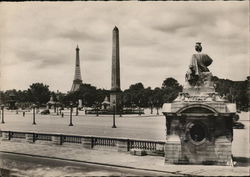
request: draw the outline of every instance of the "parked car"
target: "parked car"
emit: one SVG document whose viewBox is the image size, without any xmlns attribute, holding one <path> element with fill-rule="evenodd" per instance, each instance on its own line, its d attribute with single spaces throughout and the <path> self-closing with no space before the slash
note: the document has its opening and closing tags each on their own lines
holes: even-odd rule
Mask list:
<svg viewBox="0 0 250 177">
<path fill-rule="evenodd" d="M 50 114 L 50 111 L 47 109 L 46 109 L 42 111 L 41 112 L 42 115 L 46 115 Z"/>
<path fill-rule="evenodd" d="M 234 122 L 233 127 L 233 129 L 244 129 L 245 127 L 245 125 L 240 122 Z"/>
</svg>

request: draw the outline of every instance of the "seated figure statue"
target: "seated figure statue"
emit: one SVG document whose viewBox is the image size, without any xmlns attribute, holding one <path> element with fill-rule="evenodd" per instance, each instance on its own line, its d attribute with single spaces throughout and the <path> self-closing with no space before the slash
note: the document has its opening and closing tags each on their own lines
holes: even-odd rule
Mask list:
<svg viewBox="0 0 250 177">
<path fill-rule="evenodd" d="M 206 84 L 211 78 L 211 73 L 210 73 L 208 68 L 207 67 L 214 61 L 206 54 L 201 53 L 202 49 L 201 43 L 199 42 L 197 42 L 195 46 L 195 49 L 198 53 L 192 55 L 191 64 L 190 62 L 189 68 L 186 74 L 186 81 L 192 86 L 197 86 L 206 85 Z"/>
</svg>

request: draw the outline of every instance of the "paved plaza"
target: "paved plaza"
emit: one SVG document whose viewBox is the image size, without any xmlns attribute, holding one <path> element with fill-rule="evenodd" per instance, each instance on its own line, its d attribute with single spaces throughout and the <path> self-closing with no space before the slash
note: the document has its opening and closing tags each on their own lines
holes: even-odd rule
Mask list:
<svg viewBox="0 0 250 177">
<path fill-rule="evenodd" d="M 75 113 L 73 113 L 73 127 L 69 126 L 69 110 L 65 110 L 63 119 L 60 115 L 53 113 L 46 115 L 36 114 L 36 125 L 32 125 L 33 120 L 32 117 L 32 112 L 26 112 L 25 117 L 23 117 L 22 112 L 17 113 L 14 111 L 5 111 L 5 124 L 0 124 L 1 130 L 14 131 L 25 131 L 53 133 L 73 134 L 80 135 L 93 135 L 98 136 L 119 137 L 134 138 L 156 140 L 165 140 L 165 120 L 163 115 L 157 116 L 155 111 L 153 115 L 147 114 L 139 116 L 140 115 L 123 115 L 121 118 L 118 114 L 116 117 L 116 124 L 117 128 L 111 128 L 113 124 L 113 120 L 112 115 L 99 115 L 98 117 L 95 115 L 84 115 L 82 110 L 79 112 L 79 116 L 75 116 Z"/>
<path fill-rule="evenodd" d="M 238 160 L 234 167 L 190 165 L 164 165 L 164 157 L 154 156 L 134 156 L 127 153 L 123 153 L 106 149 L 96 149 L 88 150 L 76 145 L 69 145 L 65 144 L 61 146 L 37 143 L 33 144 L 13 141 L 1 141 L 0 151 L 3 160 L 7 153 L 16 153 L 17 156 L 27 155 L 32 157 L 47 158 L 77 162 L 84 164 L 93 163 L 96 165 L 103 165 L 109 168 L 121 168 L 109 173 L 103 171 L 94 173 L 97 175 L 122 175 L 126 174 L 135 175 L 161 175 L 165 176 L 182 175 L 229 176 L 245 176 L 249 175 L 249 151 L 249 124 L 248 113 L 243 112 L 240 116 L 241 122 L 245 125 L 245 129 L 234 129 L 234 139 L 232 149 L 234 157 Z M 73 122 L 74 126 L 69 126 L 69 112 L 65 111 L 63 118 L 53 113 L 50 115 L 44 115 L 36 114 L 36 125 L 32 125 L 32 112 L 27 112 L 24 118 L 21 111 L 16 115 L 16 111 L 9 111 L 5 110 L 5 124 L 0 124 L 1 130 L 39 132 L 84 135 L 104 136 L 111 137 L 122 137 L 138 139 L 161 140 L 165 140 L 165 119 L 163 115 L 154 115 L 146 114 L 141 116 L 135 115 L 125 115 L 121 117 L 116 116 L 116 122 L 117 128 L 112 128 L 112 115 L 99 116 L 91 115 L 84 115 L 81 111 L 79 116 L 73 116 Z M 1 164 L 2 168 L 6 165 L 6 161 L 2 160 Z M 45 177 L 44 169 L 39 172 Z M 134 169 L 135 171 L 127 171 L 124 169 Z M 90 172 L 83 175 L 94 175 Z M 21 159 L 25 159 L 23 156 Z"/>
</svg>

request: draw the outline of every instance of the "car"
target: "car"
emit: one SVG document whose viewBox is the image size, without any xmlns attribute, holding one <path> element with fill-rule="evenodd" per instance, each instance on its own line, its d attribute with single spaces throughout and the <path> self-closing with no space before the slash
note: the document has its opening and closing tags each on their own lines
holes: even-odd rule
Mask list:
<svg viewBox="0 0 250 177">
<path fill-rule="evenodd" d="M 42 115 L 46 115 L 50 114 L 50 111 L 47 109 L 46 109 L 42 111 L 41 112 Z"/>
<path fill-rule="evenodd" d="M 244 129 L 245 127 L 245 125 L 240 122 L 234 122 L 233 127 L 233 129 Z"/>
</svg>

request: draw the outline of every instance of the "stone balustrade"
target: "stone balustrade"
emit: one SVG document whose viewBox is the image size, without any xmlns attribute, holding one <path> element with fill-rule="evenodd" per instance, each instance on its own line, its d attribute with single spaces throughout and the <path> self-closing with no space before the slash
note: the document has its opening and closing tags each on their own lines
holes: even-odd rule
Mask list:
<svg viewBox="0 0 250 177">
<path fill-rule="evenodd" d="M 39 140 L 41 142 L 45 141 L 52 145 L 62 145 L 65 143 L 77 144 L 81 144 L 83 148 L 92 149 L 96 146 L 101 148 L 108 147 L 115 149 L 119 152 L 126 152 L 133 151 L 136 156 L 140 152 L 144 152 L 141 154 L 145 155 L 145 153 L 148 155 L 160 155 L 164 154 L 164 147 L 165 141 L 138 140 L 132 139 L 120 138 L 106 137 L 84 136 L 73 135 L 53 134 L 42 133 L 26 132 L 20 132 L 4 131 L 0 131 L 1 135 L 2 135 L 1 140 L 9 141 L 7 140 L 16 141 L 20 141 L 30 143 L 34 143 Z"/>
</svg>

